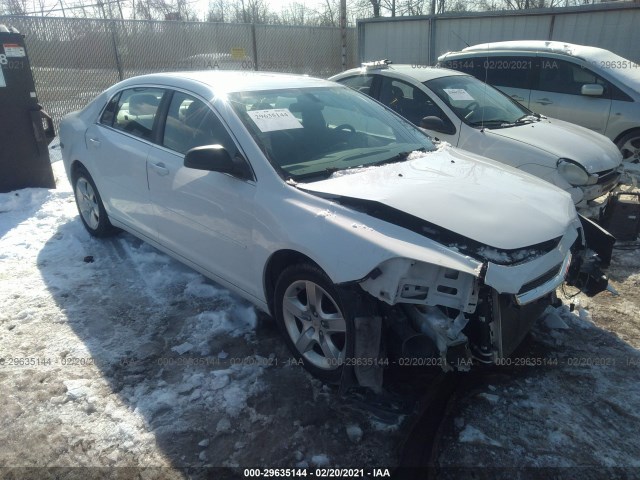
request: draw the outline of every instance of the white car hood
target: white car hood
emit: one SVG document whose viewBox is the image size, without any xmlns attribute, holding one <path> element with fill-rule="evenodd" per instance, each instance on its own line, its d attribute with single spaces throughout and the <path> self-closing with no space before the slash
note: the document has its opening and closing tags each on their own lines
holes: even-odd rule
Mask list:
<svg viewBox="0 0 640 480">
<path fill-rule="evenodd" d="M 401 163 L 345 171 L 319 182 L 297 185 L 307 191 L 379 202 L 491 247 L 510 250 L 531 246 L 564 235 L 577 214 L 570 195 L 546 182 L 530 175 L 456 149 L 441 149 Z"/>
<path fill-rule="evenodd" d="M 583 127 L 567 122 L 555 119 L 545 119 L 535 122 L 501 129 L 485 130 L 489 135 L 507 138 L 533 146 L 545 151 L 558 158 L 565 158 L 573 160 L 579 163 L 590 173 L 600 172 L 618 167 L 622 160 L 622 156 L 618 149 L 612 141 L 606 137 Z"/>
</svg>

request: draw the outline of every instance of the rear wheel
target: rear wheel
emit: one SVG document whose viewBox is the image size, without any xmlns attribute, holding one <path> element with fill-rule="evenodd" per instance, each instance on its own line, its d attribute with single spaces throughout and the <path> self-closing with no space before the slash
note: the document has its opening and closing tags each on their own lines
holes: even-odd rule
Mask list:
<svg viewBox="0 0 640 480">
<path fill-rule="evenodd" d="M 338 289 L 321 269 L 311 264 L 298 264 L 286 268 L 279 277 L 275 290 L 275 317 L 290 350 L 309 372 L 326 383 L 339 383 L 345 360 L 353 355 L 354 335 L 353 316 L 348 305 L 344 304 Z"/>
<path fill-rule="evenodd" d="M 616 143 L 622 154 L 624 162 L 633 163 L 640 163 L 640 130 L 634 130 L 621 137 Z"/>
<path fill-rule="evenodd" d="M 94 181 L 88 172 L 84 167 L 77 167 L 73 176 L 73 182 L 76 204 L 83 224 L 87 230 L 92 236 L 99 237 L 105 237 L 117 232 L 110 222 Z"/>
</svg>

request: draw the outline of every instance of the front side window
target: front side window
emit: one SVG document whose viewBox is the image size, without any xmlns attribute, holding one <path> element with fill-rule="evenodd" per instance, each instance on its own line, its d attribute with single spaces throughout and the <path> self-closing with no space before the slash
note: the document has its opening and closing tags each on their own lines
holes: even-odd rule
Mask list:
<svg viewBox="0 0 640 480">
<path fill-rule="evenodd" d="M 174 92 L 167 115 L 162 144 L 166 147 L 184 155 L 190 149 L 198 146 L 219 144 L 226 148 L 231 156 L 235 155 L 235 145 L 225 128 L 209 106 L 200 100 L 181 92 Z"/>
<path fill-rule="evenodd" d="M 529 110 L 516 103 L 495 88 L 469 76 L 447 76 L 425 82 L 426 86 L 437 95 L 444 103 L 448 105 L 461 120 L 471 126 L 485 126 L 493 128 L 503 128 L 515 125 L 532 114 Z"/>
<path fill-rule="evenodd" d="M 256 142 L 277 170 L 286 178 L 302 181 L 325 178 L 335 172 L 351 168 L 404 160 L 411 151 L 436 149 L 428 137 L 408 122 L 385 109 L 368 97 L 341 86 L 300 88 L 266 91 L 254 91 L 229 94 L 228 100 Z"/>
<path fill-rule="evenodd" d="M 433 116 L 440 118 L 445 124 L 450 124 L 451 122 L 442 110 L 423 90 L 416 86 L 411 85 L 405 82 L 387 77 L 383 77 L 380 93 L 380 101 L 394 110 L 409 120 L 415 125 L 420 126 L 421 121 L 424 117 Z"/>
<path fill-rule="evenodd" d="M 116 111 L 113 127 L 143 139 L 150 140 L 159 105 L 164 93 L 162 89 L 143 87 L 125 90 L 121 93 Z"/>
</svg>

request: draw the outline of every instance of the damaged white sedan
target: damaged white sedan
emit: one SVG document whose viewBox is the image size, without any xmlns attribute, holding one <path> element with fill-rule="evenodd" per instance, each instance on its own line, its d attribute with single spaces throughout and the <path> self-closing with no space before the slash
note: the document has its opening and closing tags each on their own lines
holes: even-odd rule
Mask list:
<svg viewBox="0 0 640 480">
<path fill-rule="evenodd" d="M 65 169 L 72 183 L 82 221 L 91 235 L 106 236 L 121 227 L 235 292 L 275 317 L 294 356 L 312 373 L 328 383 L 355 378 L 363 385 L 379 386 L 382 361 L 387 354 L 433 359 L 446 370 L 475 362 L 494 363 L 514 350 L 570 272 L 575 284 L 598 276 L 593 254 L 585 263 L 585 237 L 598 235 L 599 246 L 607 245 L 606 235 L 576 213 L 571 196 L 546 182 L 493 161 L 451 148 L 436 149 L 427 136 L 413 125 L 369 98 L 334 83 L 308 77 L 271 74 L 209 71 L 150 75 L 128 79 L 108 89 L 84 109 L 67 116 L 59 126 Z"/>
</svg>

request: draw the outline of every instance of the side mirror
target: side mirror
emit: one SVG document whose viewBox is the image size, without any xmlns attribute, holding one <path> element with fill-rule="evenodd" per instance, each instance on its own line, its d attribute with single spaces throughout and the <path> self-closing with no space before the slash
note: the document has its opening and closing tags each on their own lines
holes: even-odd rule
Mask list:
<svg viewBox="0 0 640 480">
<path fill-rule="evenodd" d="M 245 159 L 238 155 L 233 159 L 228 152 L 222 145 L 217 144 L 215 145 L 210 145 L 195 147 L 186 152 L 184 163 L 184 167 L 201 170 L 212 171 L 229 174 L 244 180 L 252 178 L 250 169 Z"/>
<path fill-rule="evenodd" d="M 581 94 L 587 96 L 602 96 L 604 92 L 604 88 L 602 85 L 598 84 L 586 84 L 581 86 Z"/>
<path fill-rule="evenodd" d="M 446 124 L 441 118 L 434 116 L 426 116 L 421 119 L 419 127 L 424 129 L 446 134 L 455 134 L 455 126 Z"/>
</svg>

